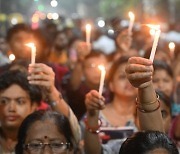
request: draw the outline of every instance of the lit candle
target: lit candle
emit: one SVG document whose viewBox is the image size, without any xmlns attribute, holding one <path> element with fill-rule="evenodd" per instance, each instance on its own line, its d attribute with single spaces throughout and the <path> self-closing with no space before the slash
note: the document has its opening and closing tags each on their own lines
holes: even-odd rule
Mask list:
<svg viewBox="0 0 180 154">
<path fill-rule="evenodd" d="M 98 68 L 100 69 L 101 73 L 100 81 L 99 90 L 99 94 L 102 95 L 104 83 L 106 72 L 105 67 L 103 65 L 99 65 Z"/>
<path fill-rule="evenodd" d="M 88 24 L 86 26 L 86 43 L 89 44 L 90 44 L 91 34 L 91 26 L 92 25 Z"/>
<path fill-rule="evenodd" d="M 147 26 L 155 30 L 154 38 L 154 42 L 153 43 L 151 52 L 149 60 L 150 59 L 153 63 L 154 58 L 158 43 L 161 31 L 160 29 L 160 25 L 153 25 L 147 24 Z"/>
<path fill-rule="evenodd" d="M 153 41 L 154 37 L 156 30 L 154 29 L 150 29 L 149 34 L 150 32 L 151 38 Z"/>
<path fill-rule="evenodd" d="M 29 43 L 25 45 L 31 48 L 31 64 L 35 64 L 36 51 L 36 47 L 34 43 Z"/>
<path fill-rule="evenodd" d="M 129 12 L 128 14 L 130 19 L 129 24 L 128 32 L 130 36 L 131 35 L 134 22 L 135 18 L 135 14 L 134 16 L 133 12 Z"/>
<path fill-rule="evenodd" d="M 175 43 L 174 42 L 170 42 L 169 45 L 170 54 L 172 59 L 174 58 L 175 45 Z"/>
</svg>

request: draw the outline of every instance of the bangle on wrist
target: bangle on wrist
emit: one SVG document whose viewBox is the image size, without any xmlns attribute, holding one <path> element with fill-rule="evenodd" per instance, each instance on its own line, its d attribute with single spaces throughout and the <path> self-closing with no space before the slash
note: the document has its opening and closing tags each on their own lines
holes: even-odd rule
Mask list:
<svg viewBox="0 0 180 154">
<path fill-rule="evenodd" d="M 56 107 L 59 101 L 57 100 L 58 101 L 53 101 L 49 102 L 49 103 L 52 108 Z M 62 100 L 63 98 L 61 94 L 59 94 L 59 99 Z"/>
<path fill-rule="evenodd" d="M 158 100 L 159 102 L 159 96 L 160 95 L 156 94 L 156 100 L 148 103 L 143 103 L 145 104 L 139 103 L 139 101 L 137 97 L 136 98 L 136 105 L 140 106 L 145 105 L 150 105 L 155 104 Z"/>
<path fill-rule="evenodd" d="M 84 121 L 86 128 L 90 133 L 97 134 L 100 132 L 100 127 L 102 126 L 102 122 L 101 119 L 98 119 L 98 125 L 96 126 L 90 126 L 88 122 L 87 118 L 85 118 Z"/>
<path fill-rule="evenodd" d="M 143 104 L 144 105 L 152 105 L 156 103 L 157 101 L 158 103 L 158 105 L 155 109 L 151 110 L 143 109 L 142 103 L 141 105 L 140 103 L 138 103 L 136 98 L 136 106 L 139 111 L 143 113 L 149 113 L 157 111 L 160 107 L 160 104 L 159 95 L 157 95 L 156 101 L 151 102 L 149 103 Z"/>
</svg>

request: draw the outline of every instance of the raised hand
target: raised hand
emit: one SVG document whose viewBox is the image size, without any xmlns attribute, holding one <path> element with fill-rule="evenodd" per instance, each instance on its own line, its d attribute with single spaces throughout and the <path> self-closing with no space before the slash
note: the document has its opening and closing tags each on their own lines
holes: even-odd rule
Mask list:
<svg viewBox="0 0 180 154">
<path fill-rule="evenodd" d="M 30 64 L 29 67 L 29 74 L 28 79 L 30 84 L 33 84 L 46 87 L 46 89 L 52 91 L 50 90 L 54 90 L 52 89 L 56 87 L 54 86 L 55 78 L 55 74 L 52 69 L 52 68 L 44 64 L 40 63 L 35 63 L 37 64 Z"/>
<path fill-rule="evenodd" d="M 105 106 L 104 101 L 105 101 L 104 97 L 99 95 L 98 91 L 94 90 L 91 90 L 90 92 L 86 94 L 85 102 L 87 110 L 89 111 L 96 110 L 101 110 L 105 108 Z"/>
<path fill-rule="evenodd" d="M 77 52 L 78 60 L 82 61 L 82 59 L 83 61 L 85 57 L 90 53 L 91 49 L 91 44 L 86 44 L 88 43 L 80 41 L 78 42 L 77 43 L 76 50 Z"/>
<path fill-rule="evenodd" d="M 133 58 L 129 58 L 128 63 L 126 67 L 126 74 L 129 81 L 134 87 L 142 89 L 140 88 L 143 88 L 147 87 L 151 84 L 152 80 L 153 70 L 152 62 L 149 60 L 144 58 L 138 57 L 131 57 Z"/>
</svg>

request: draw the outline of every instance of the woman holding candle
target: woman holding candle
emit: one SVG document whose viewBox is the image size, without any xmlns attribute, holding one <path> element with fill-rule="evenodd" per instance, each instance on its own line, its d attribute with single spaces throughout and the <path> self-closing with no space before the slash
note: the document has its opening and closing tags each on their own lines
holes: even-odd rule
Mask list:
<svg viewBox="0 0 180 154">
<path fill-rule="evenodd" d="M 108 128 L 127 127 L 125 128 L 131 127 L 132 131 L 133 132 L 137 131 L 137 128 L 135 124 L 135 100 L 136 92 L 135 88 L 132 87 L 126 77 L 125 71 L 125 67 L 127 63 L 128 59 L 128 57 L 122 57 L 113 63 L 109 71 L 108 82 L 109 88 L 111 92 L 111 100 L 106 106 L 103 102 L 104 98 L 101 95 L 101 94 L 94 90 L 90 91 L 86 96 L 86 101 L 85 101 L 87 109 L 87 115 L 96 114 L 97 114 L 99 118 L 100 118 L 102 123 L 101 128 Z M 122 141 L 121 139 L 117 140 L 110 140 L 106 145 L 105 143 L 105 147 L 110 147 L 114 151 L 118 152 L 119 150 L 119 146 Z M 99 103 L 98 98 L 99 96 L 101 99 L 101 103 Z M 96 107 L 97 111 L 93 111 Z M 83 126 L 83 122 L 81 122 L 82 126 Z M 102 110 L 103 111 L 98 111 L 98 110 Z M 85 123 L 86 127 L 88 126 Z"/>
<path fill-rule="evenodd" d="M 80 138 L 80 134 L 79 125 L 77 119 L 69 106 L 65 101 L 63 98 L 62 94 L 58 91 L 54 84 L 55 80 L 55 74 L 52 69 L 52 68 L 44 64 L 40 63 L 36 63 L 34 64 L 30 64 L 29 67 L 29 74 L 28 79 L 30 84 L 35 85 L 42 87 L 45 96 L 47 96 L 43 99 L 47 99 L 45 101 L 49 104 L 52 110 L 60 113 L 67 117 L 70 123 L 73 133 L 74 137 L 78 144 Z"/>
<path fill-rule="evenodd" d="M 126 79 L 127 74 L 127 76 L 130 82 L 134 87 L 138 88 L 138 98 L 137 103 L 138 115 L 140 123 L 140 128 L 143 130 L 153 130 L 164 131 L 163 127 L 161 114 L 159 106 L 158 99 L 156 98 L 156 94 L 153 88 L 152 83 L 152 74 L 153 70 L 152 66 L 152 62 L 149 60 L 137 57 L 134 57 L 129 59 L 128 65 L 126 66 L 126 75 L 125 75 L 125 63 L 119 64 L 119 69 L 113 77 L 113 79 L 118 79 L 116 81 L 116 85 L 113 85 L 112 80 L 109 84 L 111 89 L 114 93 L 112 104 L 107 105 L 105 110 L 98 112 L 104 108 L 103 99 L 96 91 L 92 91 L 87 95 L 86 100 L 86 104 L 88 112 L 87 113 L 87 121 L 89 128 L 85 130 L 85 146 L 87 153 L 101 153 L 101 145 L 97 133 L 99 132 L 94 130 L 99 129 L 101 125 L 98 122 L 99 117 L 103 113 L 110 124 L 115 126 L 120 125 L 118 126 L 123 126 L 130 120 L 134 121 L 135 119 L 133 115 L 135 108 L 135 91 L 131 90 L 128 88 L 128 83 L 125 84 L 128 91 L 124 90 L 119 87 L 121 82 L 120 80 Z M 122 142 L 118 144 L 113 143 L 113 145 L 103 146 L 102 150 L 105 153 L 117 153 L 120 151 L 116 151 L 120 146 Z M 90 128 L 93 129 L 95 133 L 89 132 Z M 91 144 L 96 145 L 96 149 L 93 149 Z M 125 78 L 121 74 L 124 68 L 124 72 Z M 121 111 L 118 116 L 114 116 L 117 115 L 117 111 Z M 103 120 L 101 120 L 102 124 L 103 126 Z M 113 148 L 116 147 L 116 150 Z M 91 140 L 91 142 L 88 141 Z M 109 113 L 109 118 L 108 116 Z"/>
</svg>

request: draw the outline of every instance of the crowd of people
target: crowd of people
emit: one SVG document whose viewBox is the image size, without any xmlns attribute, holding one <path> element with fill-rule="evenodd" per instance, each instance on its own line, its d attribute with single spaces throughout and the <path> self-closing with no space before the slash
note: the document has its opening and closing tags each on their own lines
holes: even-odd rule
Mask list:
<svg viewBox="0 0 180 154">
<path fill-rule="evenodd" d="M 132 33 L 128 32 L 127 27 L 123 27 L 115 19 L 108 25 L 112 27 L 111 32 L 107 29 L 98 27 L 94 25 L 91 34 L 91 43 L 85 41 L 86 36 L 83 21 L 77 20 L 72 27 L 61 27 L 49 21 L 34 31 L 28 24 L 23 23 L 14 25 L 7 31 L 6 36 L 0 36 L 0 154 L 28 154 L 51 153 L 58 154 L 63 153 L 86 154 L 148 154 L 153 153 L 174 154 L 178 154 L 180 149 L 180 47 L 177 41 L 173 53 L 168 47 L 169 41 L 163 37 L 160 38 L 154 61 L 149 60 L 149 57 L 153 42 L 153 36 L 151 36 L 147 27 L 143 26 L 139 29 L 133 29 Z M 101 64 L 105 67 L 106 73 L 102 95 L 99 93 L 99 89 L 101 74 L 99 67 Z M 25 45 L 31 42 L 35 43 L 36 49 L 36 64 L 30 63 L 31 55 L 31 49 Z M 15 60 L 11 61 L 8 57 L 11 53 L 15 56 Z"/>
</svg>

